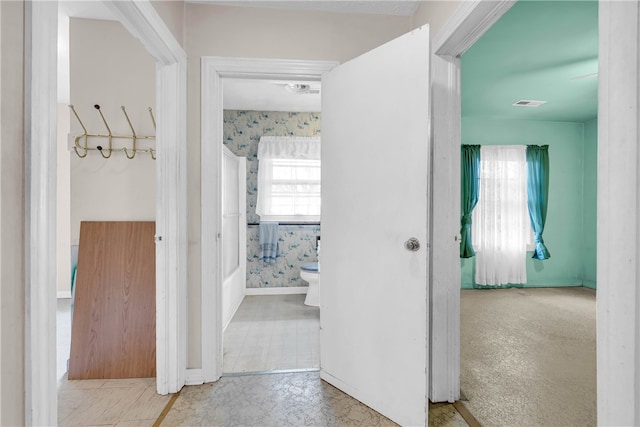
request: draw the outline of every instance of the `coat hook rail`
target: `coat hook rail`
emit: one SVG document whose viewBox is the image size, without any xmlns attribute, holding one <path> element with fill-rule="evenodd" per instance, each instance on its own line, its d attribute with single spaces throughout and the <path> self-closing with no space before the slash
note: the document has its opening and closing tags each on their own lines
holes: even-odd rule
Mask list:
<svg viewBox="0 0 640 427">
<path fill-rule="evenodd" d="M 110 158 L 114 151 L 122 151 L 128 159 L 134 159 L 137 153 L 149 153 L 152 159 L 156 160 L 156 153 L 154 148 L 141 148 L 137 145 L 139 140 L 143 140 L 149 143 L 153 143 L 155 139 L 155 135 L 138 135 L 135 130 L 128 115 L 125 106 L 120 106 L 131 131 L 131 134 L 114 134 L 111 129 L 101 109 L 99 104 L 94 105 L 108 133 L 89 133 L 86 127 L 82 121 L 74 106 L 72 103 L 69 107 L 78 121 L 83 131 L 80 135 L 73 136 L 73 148 L 76 154 L 80 158 L 85 158 L 89 151 L 98 151 L 106 159 Z M 89 139 L 107 139 L 107 148 L 100 145 L 93 147 L 89 146 Z M 130 140 L 131 142 L 119 148 L 114 148 L 114 139 L 123 140 Z M 149 111 L 154 129 L 156 129 L 156 124 L 152 109 L 149 106 Z"/>
</svg>

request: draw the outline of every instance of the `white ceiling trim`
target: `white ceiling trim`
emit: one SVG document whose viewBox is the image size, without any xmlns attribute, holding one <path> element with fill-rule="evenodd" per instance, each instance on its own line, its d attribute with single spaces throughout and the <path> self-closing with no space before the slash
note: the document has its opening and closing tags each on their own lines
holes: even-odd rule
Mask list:
<svg viewBox="0 0 640 427">
<path fill-rule="evenodd" d="M 237 0 L 233 1 L 215 0 L 187 0 L 187 3 L 212 4 L 228 6 L 254 7 L 309 11 L 339 13 L 348 13 L 371 14 L 399 16 L 411 16 L 415 13 L 420 1 L 410 0 L 380 0 L 358 1 L 345 0 L 329 1 L 289 0 L 280 1 L 260 0 Z"/>
</svg>

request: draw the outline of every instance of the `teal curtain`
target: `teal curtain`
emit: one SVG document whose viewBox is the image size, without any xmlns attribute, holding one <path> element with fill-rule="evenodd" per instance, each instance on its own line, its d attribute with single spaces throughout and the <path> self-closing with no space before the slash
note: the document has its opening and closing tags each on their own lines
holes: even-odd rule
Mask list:
<svg viewBox="0 0 640 427">
<path fill-rule="evenodd" d="M 479 198 L 480 176 L 480 145 L 463 145 L 461 155 L 461 181 L 462 185 L 461 198 L 461 208 L 462 212 L 461 223 L 461 227 L 460 258 L 469 258 L 474 256 L 475 252 L 473 248 L 471 230 L 472 219 L 471 214 L 477 203 Z"/>
<path fill-rule="evenodd" d="M 545 244 L 542 236 L 546 219 L 548 202 L 549 174 L 549 164 L 548 145 L 541 146 L 527 145 L 526 156 L 528 175 L 527 181 L 528 197 L 528 207 L 531 225 L 534 232 L 534 238 L 535 248 L 533 254 L 534 259 L 544 260 L 550 258 L 550 254 Z"/>
</svg>

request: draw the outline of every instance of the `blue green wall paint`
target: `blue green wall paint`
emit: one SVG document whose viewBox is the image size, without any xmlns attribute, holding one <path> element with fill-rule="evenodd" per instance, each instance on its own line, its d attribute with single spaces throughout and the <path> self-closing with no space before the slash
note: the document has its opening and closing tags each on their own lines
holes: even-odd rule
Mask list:
<svg viewBox="0 0 640 427">
<path fill-rule="evenodd" d="M 583 285 L 587 287 L 595 289 L 597 280 L 596 272 L 597 260 L 597 148 L 598 132 L 596 119 L 588 122 L 584 124 L 584 162 L 583 183 L 584 193 L 583 216 L 584 233 L 583 254 L 584 265 L 583 274 Z"/>
<path fill-rule="evenodd" d="M 527 273 L 528 281 L 524 287 L 582 286 L 585 280 L 586 263 L 594 264 L 595 260 L 585 256 L 584 248 L 588 239 L 595 238 L 595 228 L 586 231 L 585 224 L 595 226 L 595 218 L 585 216 L 585 200 L 595 195 L 595 184 L 589 197 L 585 197 L 585 187 L 592 184 L 593 177 L 585 175 L 585 160 L 592 162 L 595 158 L 594 148 L 597 143 L 597 137 L 589 144 L 585 144 L 585 126 L 594 135 L 590 127 L 581 123 L 515 120 L 497 120 L 474 117 L 462 117 L 462 144 L 499 145 L 538 145 L 549 144 L 550 176 L 549 205 L 544 235 L 545 242 L 551 253 L 551 259 L 543 261 L 531 259 L 530 251 L 527 256 Z M 473 283 L 475 258 L 461 260 L 462 288 L 471 288 Z M 595 240 L 593 246 L 595 256 Z"/>
<path fill-rule="evenodd" d="M 496 119 L 538 120 L 584 123 L 597 116 L 597 77 L 577 78 L 598 73 L 598 1 L 541 1 L 519 0 L 475 43 L 462 56 L 461 80 L 462 84 L 462 117 L 480 116 Z M 511 106 L 519 100 L 542 100 L 548 103 L 536 108 Z"/>
</svg>

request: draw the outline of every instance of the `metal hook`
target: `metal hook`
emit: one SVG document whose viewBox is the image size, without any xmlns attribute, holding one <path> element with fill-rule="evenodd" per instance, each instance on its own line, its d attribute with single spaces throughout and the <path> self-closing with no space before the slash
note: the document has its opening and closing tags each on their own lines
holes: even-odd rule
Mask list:
<svg viewBox="0 0 640 427">
<path fill-rule="evenodd" d="M 94 108 L 97 110 L 101 117 L 104 124 L 108 131 L 108 156 L 107 156 L 103 153 L 102 148 L 101 146 L 96 147 L 103 157 L 103 158 L 107 158 L 111 157 L 112 151 L 112 139 L 113 137 L 112 132 L 101 110 L 100 105 L 96 104 L 95 103 Z"/>
<path fill-rule="evenodd" d="M 134 147 L 134 149 L 132 149 L 132 156 L 129 156 L 128 151 L 126 147 L 123 147 L 122 150 L 124 151 L 125 155 L 128 159 L 132 159 L 135 158 L 137 151 Z"/>
<path fill-rule="evenodd" d="M 122 110 L 128 124 L 131 130 L 134 137 L 136 137 L 136 135 L 135 131 L 133 127 L 126 111 L 126 108 L 123 106 L 121 106 L 121 110 Z"/>
<path fill-rule="evenodd" d="M 85 158 L 88 153 L 88 133 L 84 125 L 76 111 L 73 104 L 69 104 L 68 106 L 74 114 L 79 123 L 84 131 L 83 135 L 77 136 L 74 141 L 74 150 L 79 158 Z M 80 146 L 78 141 L 82 137 L 84 137 L 84 147 Z M 84 154 L 82 155 L 79 153 L 78 148 L 84 149 Z"/>
<path fill-rule="evenodd" d="M 71 109 L 83 130 L 83 134 L 75 136 L 73 147 L 79 158 L 85 158 L 91 150 L 99 151 L 102 157 L 106 159 L 112 156 L 113 151 L 123 151 L 128 159 L 134 159 L 138 151 L 145 152 L 149 152 L 152 158 L 156 160 L 156 152 L 153 148 L 143 149 L 139 149 L 137 145 L 138 138 L 146 140 L 155 139 L 155 136 L 141 136 L 137 135 L 124 106 L 120 106 L 132 133 L 131 135 L 114 135 L 111 130 L 106 119 L 102 113 L 100 105 L 96 104 L 94 106 L 101 118 L 109 134 L 93 133 L 89 134 L 73 105 L 69 104 L 69 108 Z M 89 147 L 88 140 L 89 137 L 96 138 L 108 138 L 108 146 L 104 147 L 100 145 L 93 147 Z M 113 148 L 113 140 L 117 138 L 131 140 L 133 145 L 131 147 Z M 148 107 L 149 113 L 155 129 L 156 123 L 152 108 Z"/>
<path fill-rule="evenodd" d="M 137 150 L 137 136 L 135 131 L 132 125 L 128 115 L 124 106 L 121 106 L 121 109 L 131 130 L 132 134 L 133 145 L 132 149 L 133 155 L 130 157 L 126 148 L 123 148 L 124 152 L 128 159 L 132 159 L 135 157 Z"/>
<path fill-rule="evenodd" d="M 104 154 L 103 147 L 99 145 L 95 148 L 99 151 L 103 158 L 107 159 L 111 157 L 112 153 L 113 150 L 110 147 L 108 151 L 110 153 L 107 155 Z"/>
<path fill-rule="evenodd" d="M 75 145 L 73 148 L 75 152 L 79 158 L 85 158 L 87 156 L 88 152 L 88 151 L 86 148 L 83 156 L 79 152 L 77 147 Z"/>
<path fill-rule="evenodd" d="M 153 125 L 155 131 L 156 127 L 156 123 L 155 118 L 153 114 L 153 109 L 150 107 L 148 107 L 148 109 Z"/>
<path fill-rule="evenodd" d="M 88 133 L 84 125 L 76 111 L 73 104 L 69 104 L 68 106 L 72 111 L 77 119 L 82 128 L 84 132 L 84 135 L 88 135 L 86 134 Z"/>
</svg>

